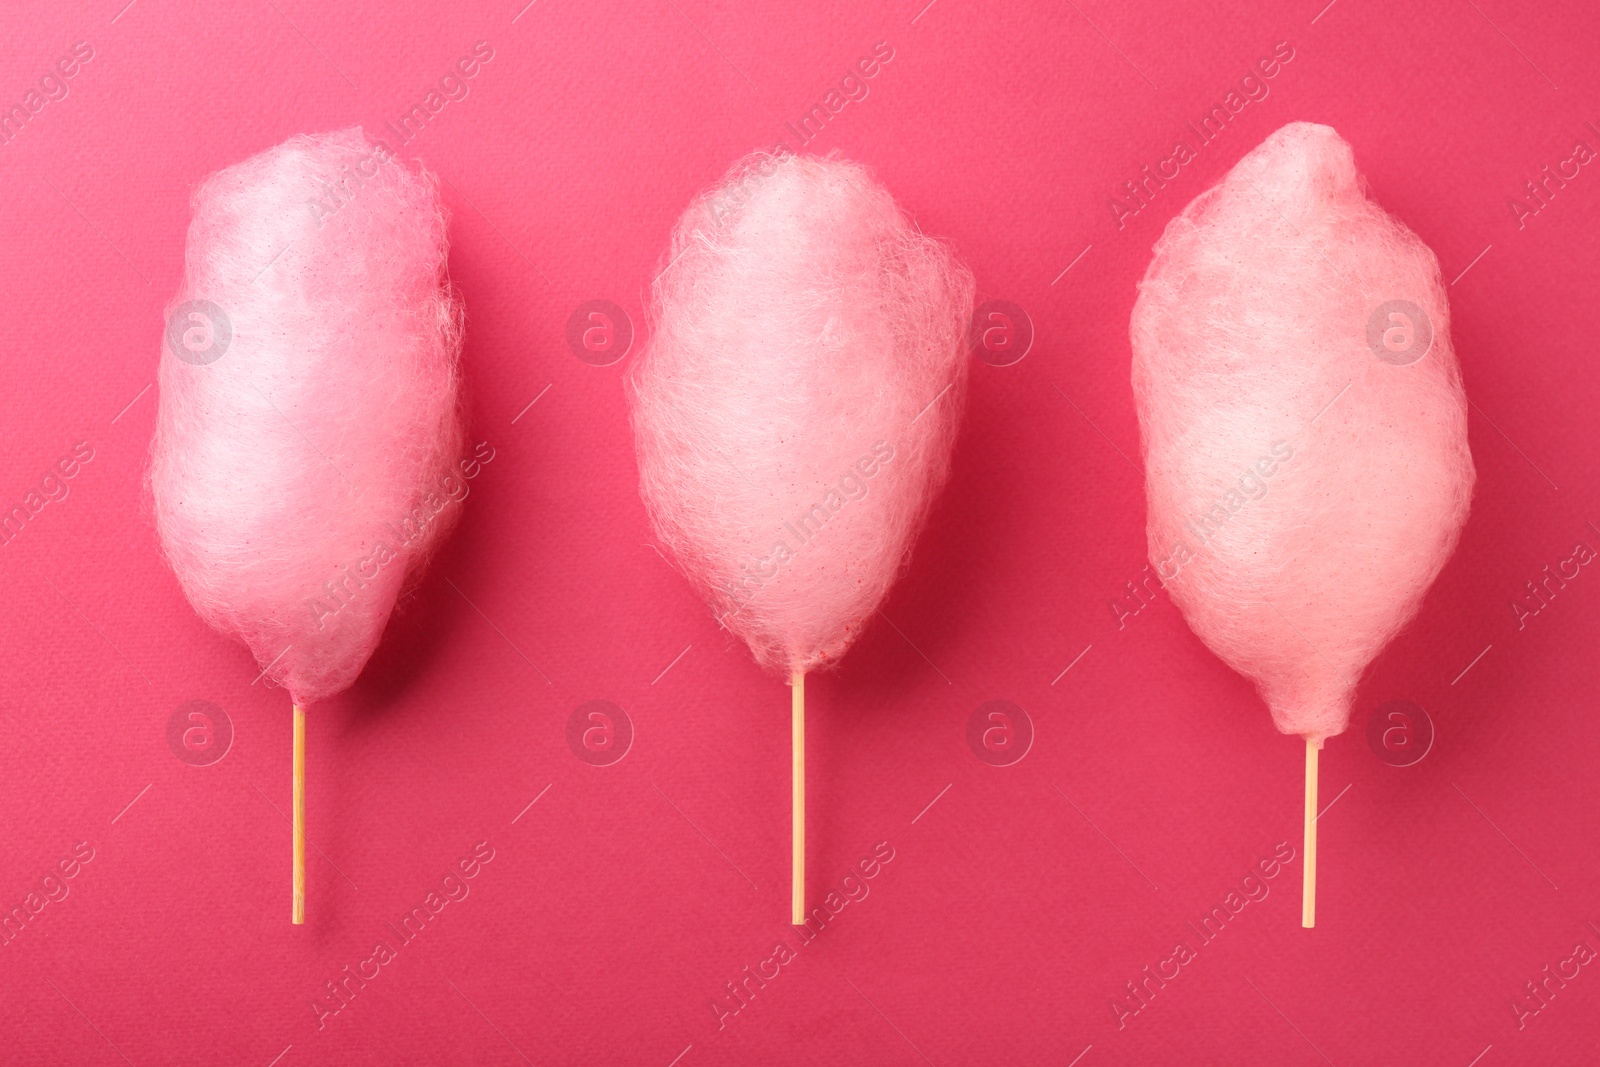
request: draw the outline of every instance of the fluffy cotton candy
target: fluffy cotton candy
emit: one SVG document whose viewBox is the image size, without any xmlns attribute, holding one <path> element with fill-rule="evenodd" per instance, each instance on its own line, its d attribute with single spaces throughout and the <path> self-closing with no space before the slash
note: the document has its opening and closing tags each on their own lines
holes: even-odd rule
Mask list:
<svg viewBox="0 0 1600 1067">
<path fill-rule="evenodd" d="M 832 159 L 755 155 L 735 166 L 723 183 L 700 196 L 680 220 L 655 291 L 654 332 L 628 379 L 643 496 L 659 536 L 726 627 L 746 640 L 759 663 L 782 672 L 807 671 L 835 662 L 852 643 L 893 582 L 932 501 L 945 480 L 966 390 L 965 336 L 972 309 L 973 281 L 944 245 L 923 235 L 862 166 Z"/>
<path fill-rule="evenodd" d="M 1410 618 L 1454 547 L 1467 514 L 1475 475 L 1467 441 L 1466 401 L 1449 335 L 1449 310 L 1435 256 L 1421 240 L 1367 197 L 1349 145 L 1327 126 L 1296 122 L 1277 131 L 1167 226 L 1143 283 L 1132 318 L 1133 380 L 1144 442 L 1151 560 L 1195 633 L 1228 664 L 1255 681 L 1280 730 L 1319 741 L 1346 728 L 1354 685 L 1369 662 Z"/>
<path fill-rule="evenodd" d="M 183 284 L 172 305 L 159 370 L 160 406 L 150 476 L 159 538 L 185 593 L 203 620 L 246 641 L 262 668 L 302 705 L 334 694 L 353 682 L 379 641 L 397 596 L 453 523 L 463 488 L 453 469 L 464 439 L 458 391 L 461 314 L 446 275 L 446 221 L 433 184 L 353 129 L 321 136 L 300 136 L 209 177 L 194 194 Z"/>
</svg>

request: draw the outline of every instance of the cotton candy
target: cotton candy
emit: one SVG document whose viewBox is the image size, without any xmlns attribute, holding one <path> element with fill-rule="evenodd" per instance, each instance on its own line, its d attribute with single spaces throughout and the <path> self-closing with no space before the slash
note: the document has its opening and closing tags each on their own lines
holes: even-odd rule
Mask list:
<svg viewBox="0 0 1600 1067">
<path fill-rule="evenodd" d="M 1368 198 L 1349 146 L 1328 126 L 1296 122 L 1275 132 L 1168 225 L 1141 286 L 1132 321 L 1133 381 L 1142 433 L 1151 561 L 1191 627 L 1220 658 L 1256 683 L 1280 730 L 1317 742 L 1346 729 L 1354 687 L 1368 663 L 1416 612 L 1425 593 L 1453 551 L 1467 514 L 1475 475 L 1467 438 L 1467 405 L 1449 333 L 1449 309 L 1435 256 L 1419 238 Z"/>
<path fill-rule="evenodd" d="M 695 200 L 676 227 L 664 268 L 654 284 L 654 333 L 628 375 L 642 495 L 658 536 L 728 629 L 745 640 L 760 664 L 788 675 L 837 663 L 889 590 L 947 473 L 966 390 L 965 338 L 973 300 L 972 277 L 943 244 L 922 234 L 863 166 L 835 159 L 755 155 L 735 166 L 724 181 Z"/>
<path fill-rule="evenodd" d="M 149 478 L 160 542 L 186 595 L 206 623 L 245 640 L 263 671 L 304 706 L 350 686 L 378 644 L 396 600 L 452 525 L 466 489 L 454 469 L 465 440 L 458 389 L 462 315 L 446 275 L 446 222 L 434 184 L 352 129 L 320 136 L 301 136 L 206 178 L 193 197 L 184 279 L 172 306 L 159 369 L 160 406 Z"/>
</svg>

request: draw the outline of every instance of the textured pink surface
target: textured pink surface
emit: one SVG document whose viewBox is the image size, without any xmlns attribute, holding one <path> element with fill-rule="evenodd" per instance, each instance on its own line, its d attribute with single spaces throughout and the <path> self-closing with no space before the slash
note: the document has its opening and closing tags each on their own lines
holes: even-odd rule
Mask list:
<svg viewBox="0 0 1600 1067">
<path fill-rule="evenodd" d="M 1600 1042 L 1600 875 L 1595 699 L 1600 583 L 1588 563 L 1596 546 L 1596 254 L 1600 177 L 1572 146 L 1600 147 L 1599 17 L 1579 4 L 1313 2 L 1246 11 L 1215 5 L 781 5 L 645 4 L 193 5 L 119 1 L 8 7 L 0 34 L 0 101 L 17 104 L 81 40 L 94 51 L 0 150 L 5 287 L 0 500 L 40 508 L 0 551 L 5 905 L 40 909 L 0 951 L 7 1063 L 563 1063 L 1162 1064 L 1577 1064 Z M 1378 659 L 1357 694 L 1353 727 L 1324 750 L 1318 929 L 1301 931 L 1296 914 L 1299 812 L 1300 743 L 1277 734 L 1250 688 L 1199 644 L 1161 593 L 1136 600 L 1147 556 L 1126 330 L 1138 280 L 1164 222 L 1272 129 L 1295 118 L 1330 123 L 1352 144 L 1378 200 L 1436 250 L 1447 277 L 1480 483 L 1462 542 L 1410 628 Z M 1036 336 L 1020 363 L 976 365 L 952 477 L 905 577 L 840 671 L 809 684 L 812 898 L 857 896 L 808 944 L 787 927 L 787 691 L 760 672 L 649 545 L 617 363 L 568 349 L 568 316 L 592 299 L 620 304 L 636 325 L 669 228 L 690 197 L 749 149 L 778 142 L 881 41 L 892 54 L 807 146 L 867 162 L 927 231 L 948 237 L 976 274 L 980 297 L 1026 308 Z M 289 707 L 238 648 L 199 623 L 159 558 L 139 486 L 154 415 L 153 348 L 179 277 L 190 187 L 206 174 L 297 133 L 397 121 L 482 41 L 491 55 L 403 149 L 441 175 L 454 218 L 451 269 L 466 298 L 473 439 L 491 444 L 456 534 L 356 686 L 309 721 L 309 923 L 288 923 Z M 1281 41 L 1294 58 L 1146 204 L 1110 202 Z M 1426 708 L 1437 735 L 1421 763 L 1393 767 L 1368 747 L 1368 719 L 1396 699 Z M 221 707 L 232 727 L 227 755 L 183 747 L 195 700 Z M 343 969 L 378 971 L 320 1031 L 312 1002 Z M 450 901 L 409 944 L 389 929 L 451 876 Z M 991 700 L 1025 708 L 1008 755 Z M 1241 909 L 1211 941 L 1190 926 L 1229 901 Z M 711 1004 L 739 979 L 756 993 L 720 1022 Z M 1149 966 L 1149 1000 L 1110 1007 Z M 1532 579 L 1556 591 L 1514 609 Z M 606 731 L 590 700 L 621 706 Z"/>
</svg>

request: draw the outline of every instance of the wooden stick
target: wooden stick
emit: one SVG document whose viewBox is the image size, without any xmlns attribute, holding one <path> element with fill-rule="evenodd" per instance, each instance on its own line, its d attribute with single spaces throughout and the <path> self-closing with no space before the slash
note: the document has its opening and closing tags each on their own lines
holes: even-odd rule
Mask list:
<svg viewBox="0 0 1600 1067">
<path fill-rule="evenodd" d="M 805 760 L 804 693 L 804 671 L 794 671 L 791 677 L 792 695 L 792 925 L 799 926 L 805 922 L 804 890 L 805 886 Z"/>
<path fill-rule="evenodd" d="M 292 800 L 293 814 L 292 924 L 303 924 L 305 920 L 305 803 L 304 792 L 305 770 L 305 708 L 295 704 L 293 720 Z"/>
<path fill-rule="evenodd" d="M 1305 802 L 1303 850 L 1303 893 L 1302 926 L 1307 929 L 1315 927 L 1316 865 L 1316 826 L 1318 811 L 1318 741 L 1306 738 Z"/>
</svg>

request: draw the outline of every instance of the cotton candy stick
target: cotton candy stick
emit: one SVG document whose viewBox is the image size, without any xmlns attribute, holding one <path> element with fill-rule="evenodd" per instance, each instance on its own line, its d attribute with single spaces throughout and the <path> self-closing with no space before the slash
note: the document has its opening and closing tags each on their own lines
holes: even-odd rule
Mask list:
<svg viewBox="0 0 1600 1067">
<path fill-rule="evenodd" d="M 724 181 L 695 200 L 678 223 L 654 293 L 654 332 L 628 378 L 643 499 L 659 538 L 726 628 L 746 641 L 759 664 L 790 679 L 793 758 L 792 922 L 804 921 L 804 675 L 835 664 L 865 626 L 903 566 L 930 504 L 945 481 L 964 398 L 966 367 L 964 340 L 974 292 L 970 274 L 940 242 L 924 236 L 863 167 L 839 160 L 755 155 L 736 165 Z"/>
<path fill-rule="evenodd" d="M 1454 548 L 1467 515 L 1475 475 L 1467 440 L 1467 405 L 1449 333 L 1449 307 L 1435 256 L 1421 240 L 1368 197 L 1349 146 L 1328 126 L 1294 123 L 1276 131 L 1168 225 L 1145 275 L 1132 318 L 1133 382 L 1143 438 L 1151 561 L 1194 632 L 1226 663 L 1254 681 L 1280 730 L 1306 739 L 1303 926 L 1315 925 L 1316 758 L 1324 741 L 1346 729 L 1356 683 L 1371 660 L 1412 617 Z"/>
<path fill-rule="evenodd" d="M 398 596 L 417 576 L 459 511 L 448 504 L 464 434 L 459 399 L 460 310 L 446 275 L 446 222 L 433 184 L 353 129 L 321 136 L 300 136 L 206 178 L 194 195 L 183 282 L 170 308 L 159 368 L 160 406 L 149 475 L 159 540 L 184 592 L 202 620 L 245 641 L 266 677 L 289 690 L 294 712 L 292 922 L 304 922 L 304 710 L 352 684 L 378 643 Z"/>
</svg>

